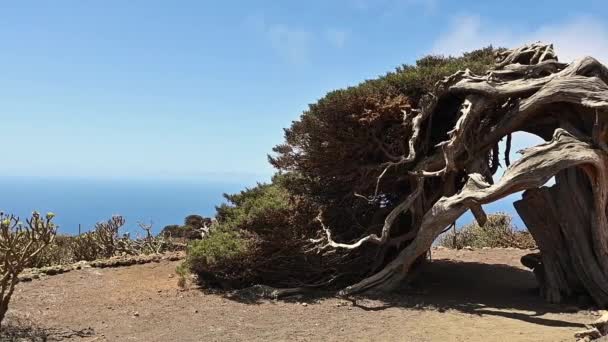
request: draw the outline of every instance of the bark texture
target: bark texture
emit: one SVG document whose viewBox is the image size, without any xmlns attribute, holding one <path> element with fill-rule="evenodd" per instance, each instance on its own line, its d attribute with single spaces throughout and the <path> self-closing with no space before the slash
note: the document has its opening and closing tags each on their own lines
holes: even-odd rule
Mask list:
<svg viewBox="0 0 608 342">
<path fill-rule="evenodd" d="M 326 232 L 321 248 L 339 248 L 354 249 L 368 243 L 397 246 L 398 252 L 375 273 L 341 291 L 345 295 L 368 291 L 386 291 L 398 286 L 408 275 L 412 266 L 431 246 L 434 239 L 469 209 L 482 226 L 487 218 L 481 206 L 514 193 L 526 190 L 522 200 L 514 204 L 537 241 L 542 252 L 536 272 L 542 282 L 543 296 L 555 303 L 572 294 L 588 294 L 599 306 L 608 307 L 608 220 L 606 212 L 608 197 L 608 130 L 608 69 L 592 57 L 586 57 L 569 64 L 559 62 L 551 44 L 535 43 L 497 54 L 495 68 L 484 75 L 476 75 L 468 70 L 460 71 L 438 82 L 433 93 L 426 95 L 417 107 L 404 111 L 404 124 L 411 133 L 406 137 L 409 153 L 386 164 L 386 168 L 397 167 L 405 170 L 404 177 L 410 178 L 410 195 L 387 215 L 381 236 L 371 235 L 349 244 L 333 241 L 329 228 L 323 226 Z M 512 133 L 519 131 L 533 133 L 544 139 L 545 143 L 521 151 L 522 157 L 512 164 L 508 157 Z M 397 217 L 407 212 L 411 226 L 398 236 L 391 234 L 391 228 Z M 493 178 L 500 162 L 499 141 L 507 139 L 504 161 L 507 170 L 495 184 Z M 557 183 L 549 188 L 542 186 L 554 175 Z"/>
</svg>

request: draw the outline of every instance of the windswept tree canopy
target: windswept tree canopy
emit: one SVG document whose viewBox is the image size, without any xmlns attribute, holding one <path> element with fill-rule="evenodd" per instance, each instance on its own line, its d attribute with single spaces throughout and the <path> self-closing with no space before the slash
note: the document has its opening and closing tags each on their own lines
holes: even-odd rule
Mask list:
<svg viewBox="0 0 608 342">
<path fill-rule="evenodd" d="M 269 285 L 342 286 L 341 294 L 390 290 L 402 283 L 440 234 L 469 209 L 482 227 L 488 219 L 481 206 L 517 192 L 526 191 L 515 207 L 533 235 L 542 253 L 539 261 L 532 263 L 546 299 L 557 303 L 567 296 L 586 294 L 602 307 L 608 306 L 608 80 L 608 69 L 592 57 L 586 57 L 569 64 L 559 62 L 552 45 L 535 43 L 510 50 L 487 48 L 469 53 L 457 58 L 427 57 L 384 76 L 344 90 L 333 91 L 310 107 L 285 133 L 285 143 L 276 147 L 270 161 L 281 172 L 271 186 L 260 186 L 230 199 L 235 206 L 220 209 L 219 221 L 232 222 L 233 228 L 254 234 L 264 252 L 252 265 L 263 265 L 265 272 L 255 280 Z M 509 159 L 512 133 L 519 131 L 536 134 L 547 142 L 524 150 L 520 159 L 512 163 Z M 270 204 L 273 192 L 281 193 L 284 205 L 263 214 L 250 204 L 262 199 Z M 243 210 L 247 224 L 236 224 L 228 217 Z M 495 184 L 493 177 L 501 164 L 507 169 Z M 543 185 L 555 175 L 556 184 L 549 188 Z M 267 251 L 282 245 L 289 246 L 276 253 Z M 505 152 L 499 149 L 500 141 L 505 141 Z M 264 218 L 259 226 L 255 217 Z"/>
<path fill-rule="evenodd" d="M 608 195 L 606 110 L 608 106 L 608 69 L 595 59 L 587 57 L 569 64 L 559 62 L 552 45 L 536 43 L 515 49 L 497 52 L 494 68 L 482 75 L 469 69 L 461 70 L 439 81 L 428 95 L 423 96 L 410 108 L 404 108 L 402 139 L 410 148 L 397 155 L 392 150 L 384 151 L 387 159 L 378 180 L 382 184 L 385 178 L 400 180 L 409 185 L 401 187 L 404 197 L 387 215 L 380 234 L 371 234 L 351 243 L 341 243 L 332 238 L 331 228 L 324 226 L 326 244 L 319 248 L 357 249 L 367 244 L 385 245 L 397 240 L 405 242 L 382 270 L 343 290 L 345 294 L 394 288 L 405 278 L 416 259 L 425 253 L 439 234 L 465 212 L 470 209 L 481 226 L 487 218 L 481 206 L 521 190 L 528 190 L 516 207 L 537 238 L 545 263 L 543 291 L 548 300 L 555 301 L 577 292 L 587 293 L 601 306 L 608 306 L 608 220 L 606 214 Z M 547 143 L 524 150 L 521 159 L 510 165 L 508 158 L 511 134 L 517 131 L 531 132 L 545 139 Z M 500 162 L 498 143 L 507 138 L 506 172 L 495 185 L 493 178 Z M 408 228 L 395 233 L 392 229 L 399 217 L 409 213 Z M 557 183 L 550 190 L 542 186 L 553 176 L 557 176 Z M 532 209 L 533 205 L 544 206 L 545 221 Z M 554 234 L 542 235 L 546 233 L 547 220 L 553 223 Z M 369 201 L 384 201 L 380 190 Z M 395 174 L 386 174 L 392 168 Z"/>
<path fill-rule="evenodd" d="M 413 129 L 412 112 L 419 107 L 424 94 L 432 90 L 436 82 L 462 69 L 467 69 L 483 74 L 493 65 L 495 52 L 502 51 L 490 47 L 464 54 L 460 57 L 428 56 L 417 61 L 415 66 L 405 65 L 386 75 L 346 89 L 333 91 L 309 107 L 291 127 L 285 130 L 285 143 L 274 148 L 275 155 L 270 158 L 271 164 L 281 171 L 294 171 L 286 185 L 292 193 L 308 197 L 323 206 L 327 222 L 345 239 L 354 238 L 370 230 L 378 229 L 387 211 L 402 200 L 407 195 L 410 184 L 405 167 L 397 165 L 386 172 L 381 183 L 376 182 L 388 163 L 395 163 L 411 152 L 408 137 L 414 133 Z M 439 142 L 446 137 L 439 136 L 440 128 L 427 131 L 432 142 Z M 377 192 L 377 201 L 367 201 L 359 196 L 371 196 Z M 445 127 L 444 134 L 450 122 L 424 123 Z"/>
</svg>

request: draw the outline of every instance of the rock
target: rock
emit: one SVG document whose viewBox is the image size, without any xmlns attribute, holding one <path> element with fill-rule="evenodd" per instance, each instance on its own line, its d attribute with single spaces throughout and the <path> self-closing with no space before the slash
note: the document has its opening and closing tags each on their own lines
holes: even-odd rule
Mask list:
<svg viewBox="0 0 608 342">
<path fill-rule="evenodd" d="M 133 313 L 134 318 L 135 317 L 139 317 L 140 316 L 139 311 L 138 313 L 137 311 Z"/>
<path fill-rule="evenodd" d="M 471 251 L 475 250 L 470 246 L 467 246 L 463 247 L 463 250 Z"/>
<path fill-rule="evenodd" d="M 579 331 L 574 334 L 574 337 L 578 340 L 590 339 L 593 340 L 602 337 L 602 335 L 599 330 L 595 328 Z"/>
<path fill-rule="evenodd" d="M 604 310 L 603 310 L 598 313 L 602 316 L 598 319 L 589 325 L 596 329 L 600 332 L 602 336 L 604 335 L 608 335 L 608 311 Z"/>
<path fill-rule="evenodd" d="M 308 304 L 306 303 L 302 303 L 302 306 L 306 307 Z"/>
<path fill-rule="evenodd" d="M 33 275 L 31 274 L 22 274 L 18 276 L 18 280 L 21 282 L 28 282 L 33 280 Z"/>
</svg>

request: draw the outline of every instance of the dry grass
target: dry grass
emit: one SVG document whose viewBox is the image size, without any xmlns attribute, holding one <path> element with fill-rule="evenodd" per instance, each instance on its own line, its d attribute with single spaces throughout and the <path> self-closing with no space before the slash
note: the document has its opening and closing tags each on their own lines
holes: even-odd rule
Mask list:
<svg viewBox="0 0 608 342">
<path fill-rule="evenodd" d="M 512 219 L 508 214 L 500 213 L 489 215 L 486 223 L 483 227 L 479 226 L 476 222 L 465 226 L 460 229 L 455 231 L 451 230 L 440 236 L 438 245 L 449 248 L 457 249 L 461 249 L 468 246 L 475 248 L 481 248 L 485 247 L 494 248 L 506 248 L 511 247 L 524 249 L 535 248 L 536 244 L 531 234 L 527 231 L 521 231 L 516 229 L 512 223 Z"/>
</svg>

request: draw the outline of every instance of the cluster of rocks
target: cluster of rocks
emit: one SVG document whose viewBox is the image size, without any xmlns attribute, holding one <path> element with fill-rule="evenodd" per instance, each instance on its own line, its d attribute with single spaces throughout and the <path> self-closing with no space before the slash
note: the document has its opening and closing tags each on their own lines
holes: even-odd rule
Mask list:
<svg viewBox="0 0 608 342">
<path fill-rule="evenodd" d="M 602 341 L 608 341 L 608 311 L 602 311 L 600 318 L 592 323 L 586 325 L 587 330 L 579 331 L 575 335 L 577 342 Z"/>
<path fill-rule="evenodd" d="M 183 259 L 186 255 L 183 251 L 160 254 L 139 255 L 133 256 L 132 255 L 118 256 L 106 259 L 100 259 L 92 261 L 80 261 L 72 264 L 64 265 L 56 265 L 38 268 L 33 268 L 27 269 L 19 275 L 19 281 L 23 282 L 30 281 L 46 276 L 50 276 L 69 272 L 73 270 L 77 270 L 87 268 L 107 268 L 127 266 L 138 264 L 144 264 L 153 262 L 168 261 L 175 261 Z"/>
</svg>

